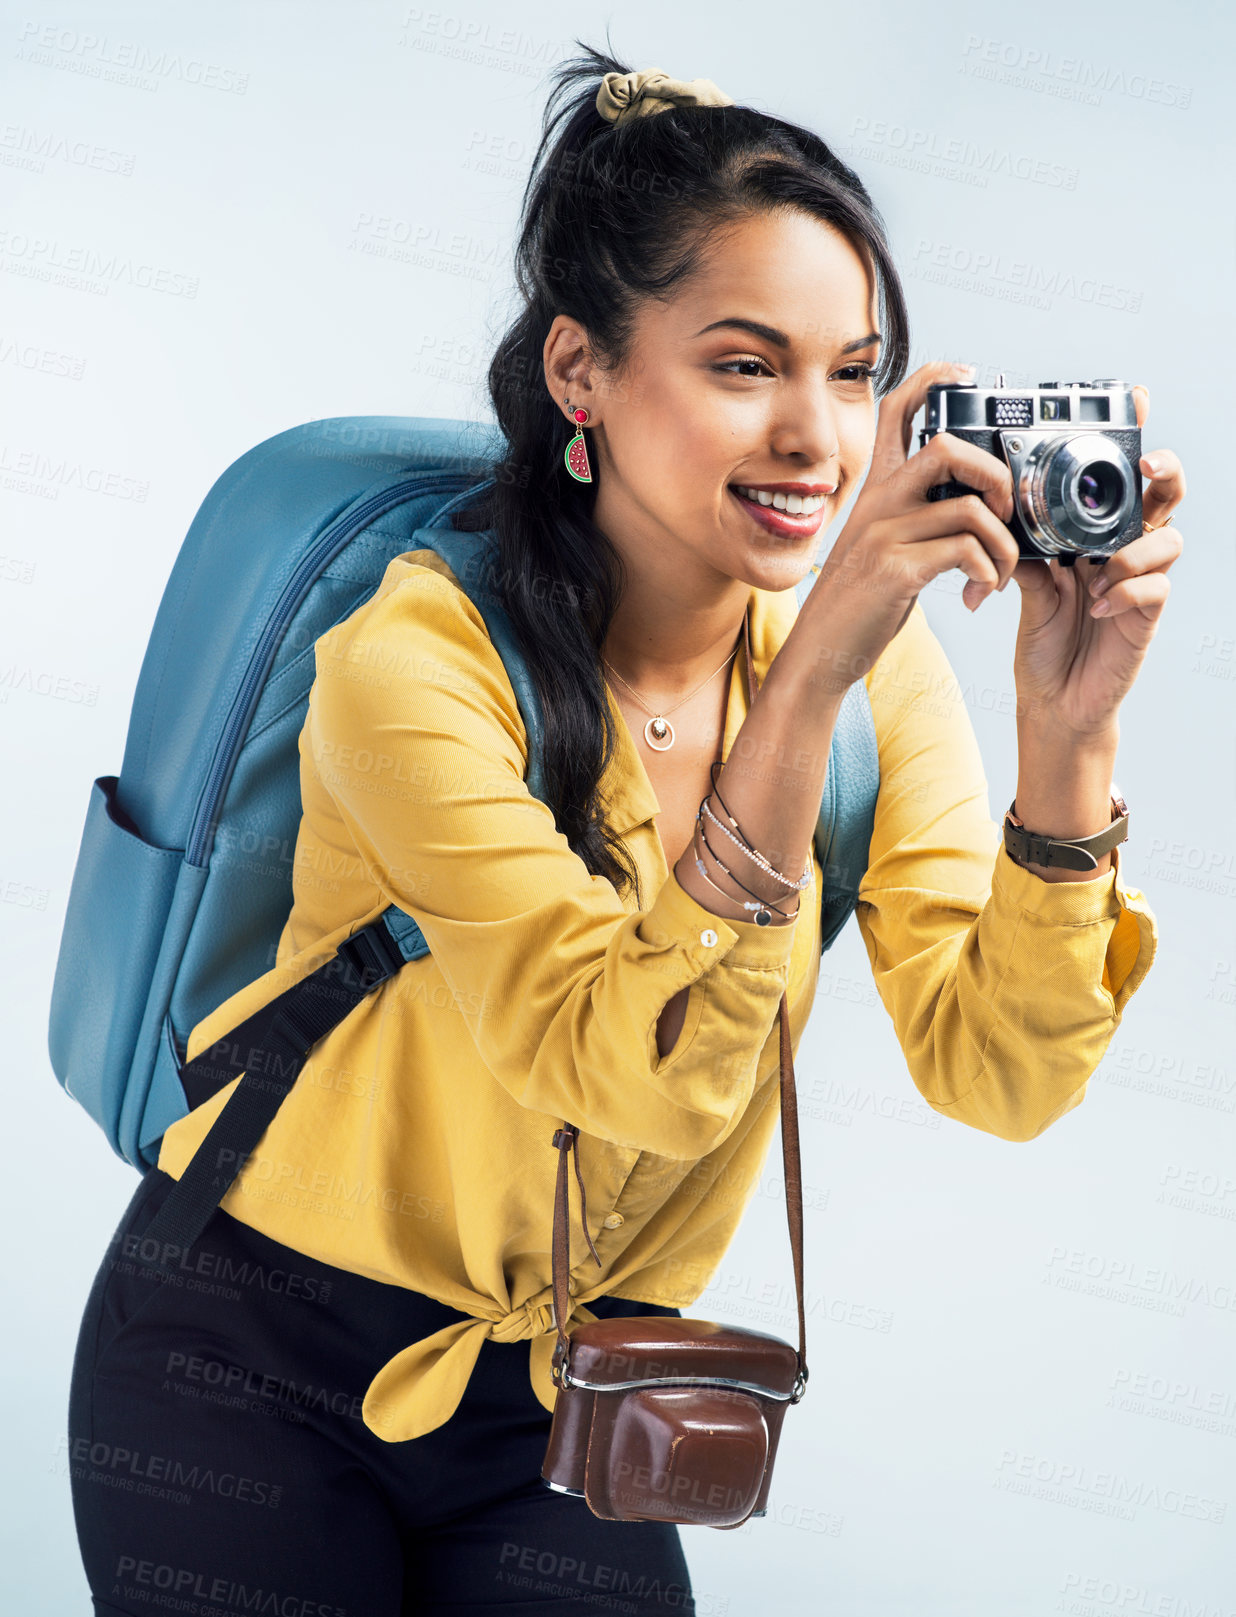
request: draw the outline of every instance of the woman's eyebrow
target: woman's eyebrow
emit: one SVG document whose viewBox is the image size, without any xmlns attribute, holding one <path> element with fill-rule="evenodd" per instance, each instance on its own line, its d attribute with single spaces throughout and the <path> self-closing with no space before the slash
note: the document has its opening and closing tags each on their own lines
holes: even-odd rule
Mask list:
<svg viewBox="0 0 1236 1617">
<path fill-rule="evenodd" d="M 697 337 L 718 328 L 731 327 L 745 330 L 779 348 L 789 348 L 792 339 L 785 333 L 764 323 L 741 317 L 727 317 L 710 323 L 695 333 Z M 872 332 L 847 344 L 840 350 L 840 354 L 847 354 L 883 340 L 880 333 Z"/>
</svg>

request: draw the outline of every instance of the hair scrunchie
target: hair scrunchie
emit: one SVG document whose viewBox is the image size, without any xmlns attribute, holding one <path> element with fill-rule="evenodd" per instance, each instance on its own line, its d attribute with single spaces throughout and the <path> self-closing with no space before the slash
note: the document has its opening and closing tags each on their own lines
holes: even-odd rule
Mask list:
<svg viewBox="0 0 1236 1617">
<path fill-rule="evenodd" d="M 616 123 L 627 117 L 651 115 L 678 106 L 719 106 L 736 104 L 711 79 L 699 78 L 685 81 L 674 79 L 660 69 L 651 68 L 623 74 L 610 71 L 603 76 L 596 97 L 596 110 L 606 120 Z"/>
</svg>

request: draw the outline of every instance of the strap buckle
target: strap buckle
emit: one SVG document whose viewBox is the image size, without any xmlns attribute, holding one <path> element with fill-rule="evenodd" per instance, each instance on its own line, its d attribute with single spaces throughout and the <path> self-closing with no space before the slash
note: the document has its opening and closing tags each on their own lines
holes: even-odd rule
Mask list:
<svg viewBox="0 0 1236 1617">
<path fill-rule="evenodd" d="M 363 992 L 368 993 L 395 974 L 404 964 L 403 958 L 383 922 L 379 919 L 345 939 L 337 946 L 336 957 L 352 975 Z"/>
<path fill-rule="evenodd" d="M 555 1344 L 551 1358 L 550 1370 L 551 1380 L 556 1386 L 565 1387 L 571 1384 L 568 1376 L 566 1363 L 568 1350 L 560 1337 Z"/>
<path fill-rule="evenodd" d="M 1015 863 L 1036 864 L 1047 868 L 1060 867 L 1076 870 L 1095 870 L 1100 858 L 1128 839 L 1128 807 L 1120 793 L 1113 787 L 1111 798 L 1111 818 L 1108 826 L 1098 833 L 1083 838 L 1056 838 L 1027 829 L 1015 812 L 1015 799 L 1006 812 L 1003 828 L 1004 844 Z"/>
</svg>

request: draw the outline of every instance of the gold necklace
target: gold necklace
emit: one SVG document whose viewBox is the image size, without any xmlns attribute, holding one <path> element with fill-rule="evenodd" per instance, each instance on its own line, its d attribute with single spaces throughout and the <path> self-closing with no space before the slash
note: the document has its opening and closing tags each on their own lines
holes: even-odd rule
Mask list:
<svg viewBox="0 0 1236 1617">
<path fill-rule="evenodd" d="M 734 649 L 720 666 L 694 690 L 671 707 L 655 713 L 602 655 L 602 662 L 628 690 L 650 716 L 644 727 L 644 735 L 648 745 L 654 750 L 661 751 L 669 750 L 674 745 L 675 733 L 668 721 L 667 714 L 674 711 L 697 694 L 735 657 L 739 648 L 736 644 Z"/>
</svg>

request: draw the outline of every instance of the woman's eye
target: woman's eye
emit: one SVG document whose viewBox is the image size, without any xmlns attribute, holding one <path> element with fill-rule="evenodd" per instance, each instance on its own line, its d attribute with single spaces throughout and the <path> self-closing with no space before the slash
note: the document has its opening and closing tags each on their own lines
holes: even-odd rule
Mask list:
<svg viewBox="0 0 1236 1617">
<path fill-rule="evenodd" d="M 765 361 L 755 356 L 744 356 L 733 360 L 721 363 L 713 367 L 717 371 L 749 377 L 761 373 L 772 374 Z M 874 376 L 874 366 L 866 363 L 857 363 L 844 368 L 835 374 L 843 380 L 851 382 L 863 382 Z M 759 373 L 749 369 L 740 371 L 739 367 L 759 367 Z"/>
<path fill-rule="evenodd" d="M 714 369 L 731 374 L 741 374 L 733 367 L 742 366 L 757 366 L 769 371 L 766 363 L 761 359 L 755 356 L 746 356 L 719 364 Z M 750 376 L 751 372 L 740 373 Z"/>
</svg>

